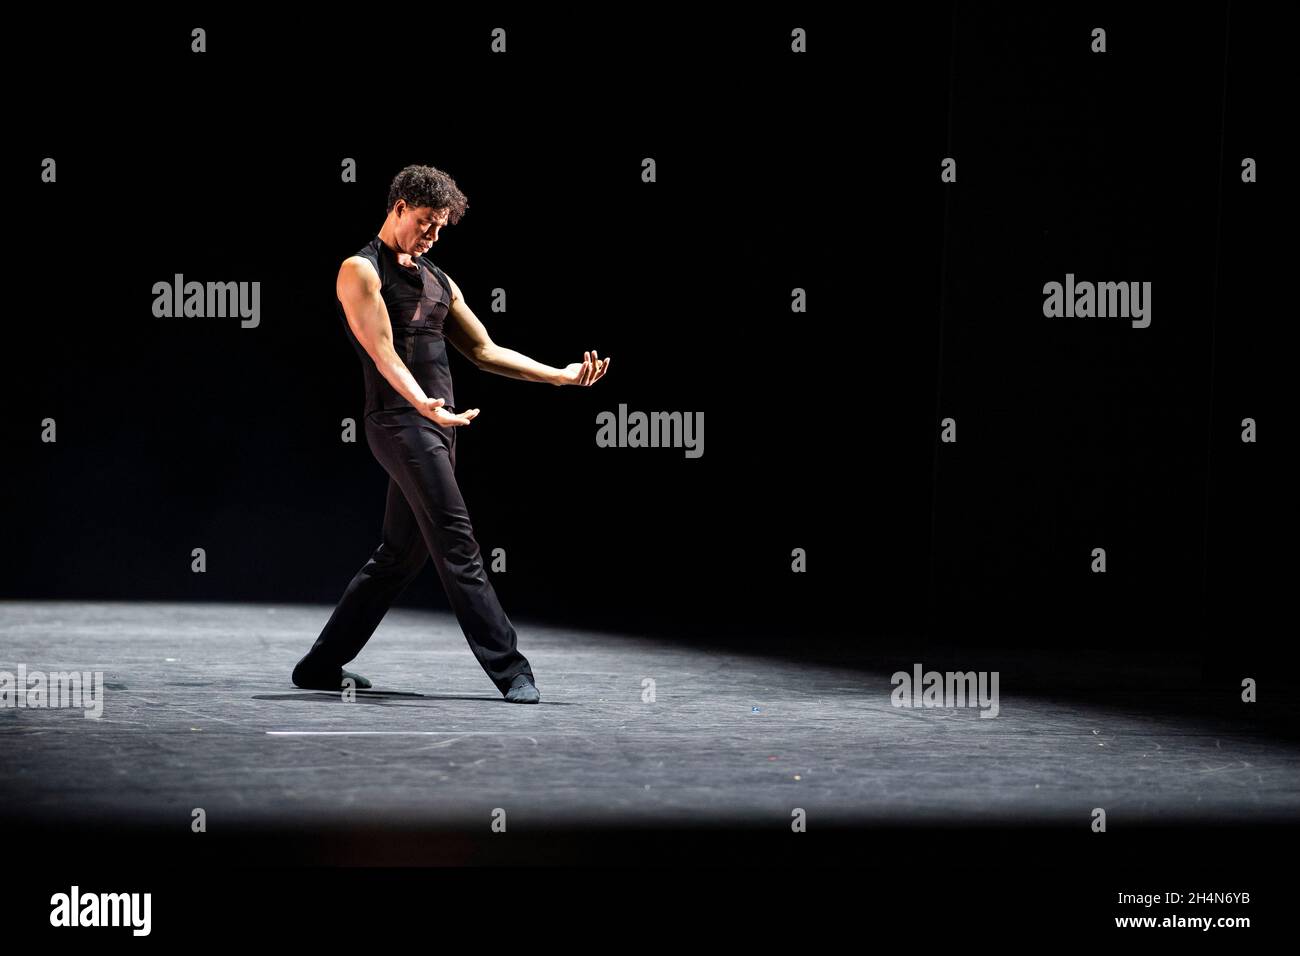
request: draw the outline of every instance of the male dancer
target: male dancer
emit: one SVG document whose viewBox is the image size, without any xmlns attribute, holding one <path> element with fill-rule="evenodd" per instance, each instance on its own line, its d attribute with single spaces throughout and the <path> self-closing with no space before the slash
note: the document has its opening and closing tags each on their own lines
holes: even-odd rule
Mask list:
<svg viewBox="0 0 1300 956">
<path fill-rule="evenodd" d="M 340 317 L 362 364 L 365 382 L 364 427 L 370 451 L 390 476 L 381 543 L 352 580 L 312 648 L 296 666 L 291 679 L 298 687 L 338 691 L 349 678 L 361 689 L 372 686 L 366 678 L 341 668 L 359 653 L 390 606 L 430 556 L 471 650 L 507 702 L 536 703 L 540 700 L 529 662 L 516 648 L 516 634 L 489 581 L 455 475 L 456 428 L 468 425 L 480 413 L 478 407 L 456 412 L 446 348 L 447 341 L 482 370 L 525 381 L 588 386 L 607 374 L 611 361 L 584 351 L 584 360 L 556 369 L 495 343 L 467 305 L 457 284 L 425 256 L 445 224 L 459 222 L 469 203 L 446 172 L 416 164 L 403 169 L 389 185 L 387 217 L 377 236 L 341 264 L 336 286 Z"/>
</svg>

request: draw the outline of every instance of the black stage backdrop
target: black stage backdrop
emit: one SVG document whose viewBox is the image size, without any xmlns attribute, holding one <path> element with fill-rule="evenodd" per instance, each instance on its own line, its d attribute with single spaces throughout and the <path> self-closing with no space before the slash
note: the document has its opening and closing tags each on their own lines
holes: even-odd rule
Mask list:
<svg viewBox="0 0 1300 956">
<path fill-rule="evenodd" d="M 1284 175 L 1265 166 L 1283 118 L 1262 12 L 1206 7 L 1172 18 L 1114 10 L 1105 54 L 1090 52 L 1094 8 L 956 10 L 941 5 L 847 31 L 826 13 L 809 18 L 810 53 L 791 56 L 783 14 L 711 20 L 526 20 L 509 33 L 506 56 L 485 52 L 492 19 L 433 13 L 394 25 L 205 20 L 208 52 L 193 54 L 186 15 L 63 30 L 47 72 L 75 74 L 66 94 L 18 98 L 10 175 L 19 301 L 8 326 L 5 594 L 25 598 L 333 601 L 377 542 L 386 478 L 363 441 L 343 442 L 343 420 L 361 417 L 361 372 L 334 311 L 338 263 L 378 233 L 390 179 L 406 163 L 431 163 L 457 177 L 471 208 L 431 251 L 498 342 L 555 366 L 595 348 L 614 363 L 594 389 L 560 389 L 482 373 L 453 351 L 457 401 L 483 412 L 458 438 L 458 473 L 485 555 L 504 548 L 508 568 L 493 579 L 511 613 L 646 632 L 861 648 L 883 633 L 923 633 L 964 644 L 1141 646 L 1236 663 L 1266 650 L 1267 604 L 1282 581 L 1275 554 L 1285 435 L 1279 294 L 1287 274 L 1277 228 Z M 597 448 L 596 415 L 621 408 L 704 415 L 703 455 L 676 448 Z M 1150 322 L 1043 316 L 1045 282 L 1151 282 Z M 258 325 L 230 318 L 155 318 L 153 285 L 183 281 L 259 283 Z M 446 606 L 431 565 L 401 602 Z M 1241 182 L 1243 157 L 1265 167 L 1255 183 Z M 207 573 L 190 571 L 193 548 L 206 549 Z M 56 159 L 57 182 L 41 182 L 44 159 Z M 56 421 L 58 443 L 42 442 L 44 419 Z M 956 182 L 941 181 L 944 158 L 956 159 Z M 1258 442 L 1242 442 L 1244 419 L 1256 423 Z"/>
</svg>

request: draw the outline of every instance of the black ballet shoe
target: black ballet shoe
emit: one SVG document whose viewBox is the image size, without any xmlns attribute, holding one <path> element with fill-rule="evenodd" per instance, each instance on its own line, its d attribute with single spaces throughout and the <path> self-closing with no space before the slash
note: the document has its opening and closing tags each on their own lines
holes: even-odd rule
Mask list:
<svg viewBox="0 0 1300 956">
<path fill-rule="evenodd" d="M 342 668 L 339 678 L 333 680 L 323 679 L 316 675 L 308 675 L 295 671 L 292 678 L 293 683 L 299 688 L 332 691 L 342 691 L 346 689 L 343 681 L 350 678 L 354 683 L 356 689 L 366 689 L 372 686 L 371 682 L 363 676 Z"/>
<path fill-rule="evenodd" d="M 527 674 L 519 674 L 514 679 L 511 686 L 505 695 L 507 701 L 517 703 L 538 703 L 540 699 L 540 694 L 533 681 Z"/>
</svg>

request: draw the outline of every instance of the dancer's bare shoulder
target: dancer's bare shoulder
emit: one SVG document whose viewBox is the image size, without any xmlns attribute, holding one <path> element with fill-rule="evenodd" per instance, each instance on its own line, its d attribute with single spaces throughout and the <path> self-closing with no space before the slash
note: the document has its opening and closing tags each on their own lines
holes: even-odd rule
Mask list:
<svg viewBox="0 0 1300 956">
<path fill-rule="evenodd" d="M 346 258 L 341 264 L 336 284 L 336 288 L 342 298 L 342 292 L 368 292 L 377 290 L 380 284 L 380 278 L 372 262 L 364 256 L 354 255 Z"/>
</svg>

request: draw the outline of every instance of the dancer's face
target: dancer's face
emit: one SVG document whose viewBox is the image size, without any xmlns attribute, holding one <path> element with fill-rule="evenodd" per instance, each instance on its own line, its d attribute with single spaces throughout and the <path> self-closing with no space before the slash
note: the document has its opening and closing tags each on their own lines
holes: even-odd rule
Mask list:
<svg viewBox="0 0 1300 956">
<path fill-rule="evenodd" d="M 395 230 L 395 238 L 401 250 L 413 256 L 418 256 L 427 252 L 438 239 L 440 229 L 448 223 L 449 208 L 437 209 L 430 207 L 412 207 L 406 204 L 404 200 L 399 199 L 394 207 L 397 215 Z"/>
</svg>

